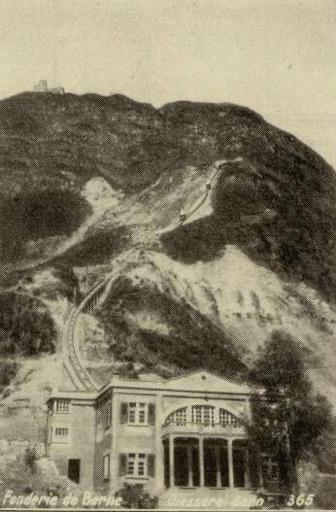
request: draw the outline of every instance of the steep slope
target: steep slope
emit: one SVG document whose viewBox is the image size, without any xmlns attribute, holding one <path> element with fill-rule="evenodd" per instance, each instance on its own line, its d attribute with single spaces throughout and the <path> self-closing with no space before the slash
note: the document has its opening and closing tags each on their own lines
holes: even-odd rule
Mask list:
<svg viewBox="0 0 336 512">
<path fill-rule="evenodd" d="M 274 330 L 281 329 L 291 334 L 306 348 L 311 374 L 317 388 L 324 394 L 336 396 L 336 382 L 333 366 L 336 360 L 336 311 L 313 290 L 302 283 L 292 284 L 283 281 L 271 271 L 253 262 L 237 246 L 228 246 L 219 256 L 211 261 L 188 264 L 177 262 L 158 252 L 129 252 L 114 262 L 114 269 L 120 277 L 109 290 L 109 294 L 95 315 L 99 321 L 90 332 L 88 327 L 91 323 L 87 314 L 80 344 L 92 368 L 100 369 L 100 361 L 110 361 L 113 370 L 116 361 L 141 363 L 144 370 L 162 373 L 164 369 L 174 371 L 182 369 L 205 367 L 239 380 L 246 378 L 249 365 L 264 342 Z"/>
<path fill-rule="evenodd" d="M 274 329 L 281 328 L 293 334 L 307 347 L 318 385 L 329 392 L 336 386 L 329 368 L 335 361 L 335 292 L 336 268 L 334 227 L 336 219 L 336 180 L 334 171 L 324 160 L 294 137 L 270 125 L 248 108 L 227 104 L 200 104 L 177 102 L 158 109 L 118 95 L 112 97 L 38 94 L 26 93 L 0 102 L 0 211 L 4 220 L 0 232 L 3 269 L 3 287 L 27 287 L 27 275 L 32 279 L 44 272 L 75 275 L 74 293 L 63 292 L 70 300 L 78 300 L 100 279 L 113 270 L 119 271 L 126 290 L 115 301 L 114 290 L 91 320 L 94 344 L 83 334 L 83 352 L 99 366 L 103 359 L 111 366 L 118 362 L 141 363 L 147 371 L 174 371 L 203 365 L 239 379 L 246 377 L 247 368 L 257 349 Z M 134 266 L 127 270 L 129 250 L 139 255 Z M 200 203 L 203 207 L 191 216 L 179 217 L 180 209 L 187 213 Z M 214 163 L 219 161 L 218 174 L 210 185 Z"/>
<path fill-rule="evenodd" d="M 315 153 L 292 136 L 270 125 L 250 109 L 229 104 L 209 104 L 181 102 L 166 105 L 160 109 L 117 95 L 106 97 L 95 95 L 80 96 L 25 93 L 0 102 L 0 210 L 3 220 L 0 235 L 2 241 L 0 253 L 2 261 L 27 263 L 59 252 L 60 247 L 68 248 L 77 242 L 70 238 L 74 230 L 81 230 L 83 237 L 92 211 L 85 195 L 86 182 L 102 176 L 122 199 L 120 208 L 115 208 L 87 234 L 97 236 L 97 230 L 110 231 L 112 237 L 117 226 L 133 227 L 133 244 L 157 243 L 156 229 L 166 228 L 178 216 L 178 211 L 195 198 L 206 180 L 209 168 L 215 160 L 230 159 L 232 164 L 226 166 L 212 194 L 213 215 L 162 238 L 165 251 L 178 259 L 193 261 L 210 257 L 229 242 L 245 248 L 252 258 L 274 269 L 304 280 L 334 299 L 335 281 L 335 246 L 333 233 L 336 217 L 336 188 L 334 171 Z M 127 228 L 124 233 L 127 239 L 129 233 Z"/>
</svg>

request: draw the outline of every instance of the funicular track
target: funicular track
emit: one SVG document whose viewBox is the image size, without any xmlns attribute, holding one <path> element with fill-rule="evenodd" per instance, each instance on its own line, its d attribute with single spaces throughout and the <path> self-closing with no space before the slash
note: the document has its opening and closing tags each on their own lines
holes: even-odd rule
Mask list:
<svg viewBox="0 0 336 512">
<path fill-rule="evenodd" d="M 94 380 L 86 368 L 81 358 L 78 335 L 76 337 L 76 329 L 79 316 L 83 313 L 88 312 L 92 312 L 97 305 L 101 296 L 105 290 L 106 284 L 106 280 L 103 280 L 96 285 L 83 300 L 78 307 L 73 309 L 64 327 L 63 340 L 63 353 L 64 365 L 73 384 L 78 390 L 88 390 L 97 389 L 98 387 Z"/>
<path fill-rule="evenodd" d="M 96 284 L 77 307 L 73 308 L 64 326 L 63 335 L 63 356 L 64 366 L 75 388 L 82 391 L 90 391 L 99 389 L 99 385 L 95 381 L 87 369 L 85 363 L 82 359 L 79 344 L 79 337 L 77 333 L 78 319 L 82 313 L 92 314 L 97 307 L 101 305 L 110 294 L 113 286 L 118 280 L 121 274 L 121 268 L 117 271 L 113 271 L 107 276 Z M 195 202 L 187 213 L 180 213 L 180 218 L 177 225 L 181 226 L 203 206 L 209 196 L 213 184 L 222 171 L 222 166 L 226 164 L 240 162 L 242 158 L 238 157 L 234 159 L 217 160 L 210 168 L 211 174 L 205 185 L 205 191 L 203 197 Z M 132 250 L 123 255 L 123 262 L 127 264 L 125 270 L 129 270 L 137 265 L 137 260 L 132 263 L 127 262 L 127 256 L 135 251 Z"/>
<path fill-rule="evenodd" d="M 63 335 L 63 356 L 64 366 L 73 384 L 77 390 L 89 391 L 99 389 L 99 386 L 87 369 L 81 355 L 80 342 L 80 337 L 77 331 L 79 317 L 84 313 L 92 315 L 96 309 L 103 303 L 110 294 L 113 287 L 113 294 L 118 294 L 124 291 L 118 287 L 118 282 L 123 271 L 123 262 L 125 266 L 124 270 L 130 270 L 138 265 L 136 251 L 131 250 L 123 254 L 123 260 L 120 265 L 118 271 L 114 270 L 96 284 L 77 307 L 73 308 L 64 326 Z M 131 255 L 135 256 L 134 260 L 130 261 Z"/>
<path fill-rule="evenodd" d="M 237 157 L 233 159 L 226 159 L 215 161 L 210 168 L 210 176 L 205 185 L 205 191 L 202 197 L 196 201 L 192 206 L 188 212 L 181 212 L 179 221 L 178 226 L 182 225 L 200 209 L 206 202 L 209 197 L 214 183 L 218 178 L 222 171 L 223 171 L 222 166 L 232 163 L 237 163 L 243 160 L 242 157 Z"/>
</svg>

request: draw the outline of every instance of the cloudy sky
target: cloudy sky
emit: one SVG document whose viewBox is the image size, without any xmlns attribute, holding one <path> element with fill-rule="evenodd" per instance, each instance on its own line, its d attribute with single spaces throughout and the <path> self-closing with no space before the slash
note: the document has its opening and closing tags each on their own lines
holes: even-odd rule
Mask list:
<svg viewBox="0 0 336 512">
<path fill-rule="evenodd" d="M 39 78 L 47 78 L 51 85 L 61 84 L 69 91 L 81 94 L 89 91 L 103 94 L 122 93 L 141 101 L 146 101 L 158 106 L 171 101 L 186 99 L 199 101 L 230 102 L 246 105 L 263 114 L 266 119 L 298 136 L 319 152 L 336 168 L 336 0 L 0 0 L 0 31 L 1 35 L 0 56 L 0 96 L 5 97 L 31 88 Z"/>
</svg>

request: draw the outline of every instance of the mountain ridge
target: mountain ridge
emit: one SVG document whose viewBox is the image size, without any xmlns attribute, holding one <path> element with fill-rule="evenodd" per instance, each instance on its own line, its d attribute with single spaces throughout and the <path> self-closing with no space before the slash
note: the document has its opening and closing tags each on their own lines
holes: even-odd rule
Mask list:
<svg viewBox="0 0 336 512">
<path fill-rule="evenodd" d="M 9 226 L 0 229 L 0 258 L 3 272 L 2 287 L 35 294 L 45 301 L 52 317 L 64 301 L 70 306 L 84 296 L 87 289 L 118 266 L 116 258 L 127 259 L 127 251 L 136 250 L 153 262 L 148 266 L 140 262 L 132 275 L 119 268 L 133 299 L 121 296 L 114 305 L 113 294 L 88 320 L 86 343 L 81 349 L 88 355 L 88 364 L 105 360 L 109 363 L 101 382 L 123 364 L 142 365 L 144 371 L 175 372 L 199 365 L 208 349 L 207 367 L 230 373 L 229 365 L 246 368 L 273 329 L 285 329 L 307 348 L 311 357 L 322 366 L 335 358 L 335 323 L 336 246 L 334 227 L 336 219 L 336 178 L 334 170 L 317 154 L 293 136 L 271 125 L 250 109 L 226 103 L 214 104 L 183 101 L 170 103 L 159 108 L 136 102 L 122 95 L 103 97 L 94 94 L 57 96 L 52 94 L 25 93 L 0 102 L 0 212 L 8 212 Z M 203 197 L 205 190 L 209 191 L 206 208 L 186 221 L 181 220 L 180 211 L 187 211 Z M 335 390 L 333 378 L 323 371 L 315 377 L 324 389 Z M 215 183 L 209 184 L 214 163 L 222 160 Z M 182 359 L 183 349 L 190 351 L 195 358 Z M 257 274 L 265 290 L 253 279 Z M 220 286 L 213 284 L 212 274 L 216 276 Z M 245 283 L 240 281 L 240 273 L 245 274 Z M 142 274 L 142 283 L 135 276 Z M 59 353 L 59 338 L 55 343 Z"/>
</svg>

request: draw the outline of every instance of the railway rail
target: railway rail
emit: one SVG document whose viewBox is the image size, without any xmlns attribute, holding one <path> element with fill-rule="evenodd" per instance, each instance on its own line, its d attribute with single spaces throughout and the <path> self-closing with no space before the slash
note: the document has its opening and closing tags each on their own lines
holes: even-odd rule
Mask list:
<svg viewBox="0 0 336 512">
<path fill-rule="evenodd" d="M 77 332 L 78 320 L 82 313 L 87 313 L 92 314 L 97 307 L 104 302 L 109 295 L 113 285 L 118 279 L 120 272 L 112 271 L 113 272 L 97 283 L 78 306 L 73 308 L 65 324 L 63 332 L 63 359 L 65 368 L 73 384 L 76 389 L 86 391 L 99 389 L 99 386 L 87 369 L 85 363 L 82 359 L 81 352 L 79 344 L 80 340 Z M 234 159 L 225 159 L 216 161 L 209 169 L 213 172 L 205 185 L 205 191 L 203 197 L 195 203 L 188 212 L 181 212 L 178 225 L 182 225 L 203 206 L 209 195 L 214 182 L 222 171 L 222 167 L 226 164 L 242 161 L 241 156 Z M 124 262 L 126 259 L 126 255 L 124 255 Z"/>
</svg>

